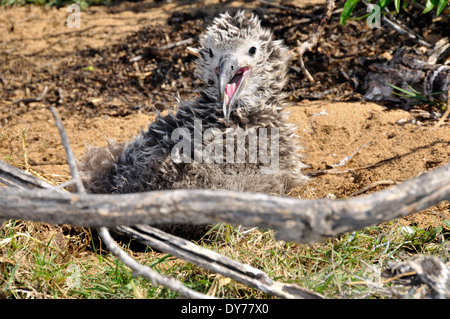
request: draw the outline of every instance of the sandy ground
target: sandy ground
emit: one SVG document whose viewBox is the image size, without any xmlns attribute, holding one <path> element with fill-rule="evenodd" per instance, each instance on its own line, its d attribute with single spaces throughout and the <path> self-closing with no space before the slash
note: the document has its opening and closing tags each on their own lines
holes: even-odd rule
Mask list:
<svg viewBox="0 0 450 319">
<path fill-rule="evenodd" d="M 290 110 L 290 121 L 297 124 L 301 143 L 304 147 L 305 162 L 310 166 L 305 172 L 308 173 L 336 168 L 349 171 L 337 174 L 325 174 L 311 178 L 308 184 L 302 189 L 297 189 L 289 195 L 307 198 L 321 198 L 327 196 L 342 198 L 364 194 L 386 188 L 448 163 L 450 156 L 450 127 L 448 121 L 435 128 L 435 121 L 418 119 L 410 112 L 398 109 L 389 109 L 373 103 L 321 101 L 303 101 L 294 103 Z M 142 3 L 124 3 L 110 8 L 92 7 L 82 14 L 82 28 L 76 30 L 68 29 L 65 25 L 68 14 L 65 8 L 42 8 L 38 7 L 0 8 L 0 50 L 9 50 L 8 54 L 14 56 L 12 68 L 25 65 L 49 72 L 59 72 L 59 66 L 77 62 L 72 52 L 88 49 L 99 49 L 121 41 L 144 26 L 163 24 L 174 10 L 186 10 L 199 4 L 176 1 L 170 3 L 146 1 Z M 44 100 L 25 104 L 15 103 L 14 100 L 37 96 L 49 84 L 36 81 L 39 75 L 33 74 L 34 84 L 30 89 L 18 89 L 15 83 L 18 79 L 0 73 L 0 153 L 1 159 L 21 167 L 27 162 L 28 167 L 48 180 L 59 182 L 69 178 L 69 170 L 65 162 L 65 155 L 51 114 L 48 109 L 49 104 Z M 81 112 L 66 112 L 65 106 L 58 106 L 76 156 L 83 156 L 86 144 L 106 145 L 106 138 L 122 141 L 132 138 L 154 118 L 155 113 L 151 111 L 132 110 L 122 117 L 100 114 L 87 117 Z M 416 224 L 426 227 L 442 219 L 450 219 L 450 203 L 443 203 L 402 220 L 406 224 Z M 213 15 L 220 11 L 223 5 L 217 1 L 207 1 L 202 5 Z M 231 2 L 230 6 L 252 6 L 247 3 Z M 7 99 L 1 96 L 7 89 L 10 95 Z"/>
</svg>

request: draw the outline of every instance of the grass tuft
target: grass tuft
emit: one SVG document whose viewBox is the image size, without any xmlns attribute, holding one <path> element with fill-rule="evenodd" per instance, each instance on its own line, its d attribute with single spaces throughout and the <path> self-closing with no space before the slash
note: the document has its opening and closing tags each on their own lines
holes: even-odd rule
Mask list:
<svg viewBox="0 0 450 319">
<path fill-rule="evenodd" d="M 388 261 L 400 261 L 416 254 L 432 254 L 449 259 L 450 221 L 445 220 L 438 227 L 421 228 L 410 226 L 403 226 L 397 221 L 363 229 L 319 244 L 310 245 L 276 241 L 274 231 L 253 228 L 247 229 L 225 225 L 218 227 L 220 240 L 204 242 L 203 246 L 267 272 L 272 279 L 288 283 L 294 283 L 322 294 L 330 298 L 386 298 L 382 293 L 388 284 L 383 284 L 382 271 Z M 91 238 L 86 238 L 88 232 L 76 232 L 67 226 L 54 226 L 17 220 L 11 220 L 3 223 L 0 232 L 0 292 L 8 298 L 122 298 L 178 298 L 177 294 L 163 288 L 154 286 L 147 280 L 140 277 L 134 277 L 131 271 L 113 256 L 88 244 Z M 224 298 L 270 298 L 270 296 L 171 256 L 148 249 L 141 253 L 131 251 L 127 245 L 122 246 L 138 261 L 165 275 L 172 276 L 182 281 L 192 289 Z"/>
</svg>

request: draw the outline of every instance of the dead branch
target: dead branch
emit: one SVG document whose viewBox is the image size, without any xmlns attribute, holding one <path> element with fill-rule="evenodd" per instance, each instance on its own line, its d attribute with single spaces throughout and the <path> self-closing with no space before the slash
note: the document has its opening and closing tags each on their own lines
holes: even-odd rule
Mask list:
<svg viewBox="0 0 450 319">
<path fill-rule="evenodd" d="M 300 44 L 298 41 L 297 51 L 298 51 L 300 66 L 303 71 L 305 75 L 312 84 L 316 81 L 314 79 L 306 68 L 304 64 L 303 57 L 304 53 L 313 49 L 317 44 L 321 36 L 324 31 L 326 25 L 331 18 L 332 12 L 335 7 L 334 0 L 327 0 L 327 5 L 326 10 L 323 15 L 319 23 L 314 32 L 308 40 Z"/>
<path fill-rule="evenodd" d="M 384 10 L 385 15 L 382 16 L 383 21 L 385 21 L 389 27 L 390 27 L 398 33 L 404 35 L 405 35 L 414 40 L 421 45 L 422 45 L 430 49 L 432 45 L 426 41 L 423 37 L 418 34 L 413 30 L 409 28 L 394 17 L 386 7 Z M 370 3 L 364 0 L 362 2 L 368 7 Z"/>
<path fill-rule="evenodd" d="M 273 281 L 263 272 L 250 266 L 235 261 L 203 248 L 183 239 L 165 233 L 157 229 L 144 225 L 138 225 L 133 227 L 121 226 L 113 228 L 157 249 L 161 250 L 202 267 L 233 279 L 239 282 L 281 298 L 324 298 L 320 295 L 296 285 L 280 283 Z M 175 279 L 163 276 L 136 262 L 129 256 L 112 240 L 106 228 L 101 227 L 99 233 L 105 243 L 113 254 L 133 270 L 134 274 L 146 277 L 156 284 L 160 284 L 177 292 L 184 297 L 197 298 L 206 298 L 207 296 L 188 289 Z M 405 201 L 407 206 L 403 209 L 406 213 L 411 213 L 433 203 L 425 204 L 430 198 L 416 194 L 418 189 L 411 191 L 411 186 L 421 185 L 417 188 L 428 188 L 425 183 L 436 180 L 432 175 L 439 176 L 447 184 L 450 177 L 450 164 L 413 180 L 404 183 L 398 187 L 395 192 L 377 192 L 381 201 L 390 201 L 398 197 L 406 197 L 402 193 L 408 193 L 415 194 L 415 202 Z M 38 179 L 6 164 L 0 162 L 0 171 L 9 171 L 8 181 L 27 180 L 25 187 L 34 193 Z M 112 215 L 127 215 L 126 210 L 122 212 L 113 208 L 118 204 L 104 203 L 98 205 L 96 209 L 89 210 L 93 216 L 99 215 L 100 220 L 105 217 Z M 90 206 L 78 197 L 73 198 L 74 194 L 55 192 L 51 189 L 46 188 L 40 192 L 56 195 L 55 201 L 62 203 L 63 195 L 71 197 L 72 204 L 76 204 L 82 211 Z M 429 192 L 432 193 L 441 186 L 445 187 L 442 194 L 432 197 L 432 201 L 440 201 L 436 198 L 449 199 L 450 190 L 449 186 L 435 181 L 431 185 Z M 342 219 L 330 216 L 324 218 L 331 220 L 337 225 L 346 226 L 345 215 L 352 215 L 351 213 L 345 214 L 345 209 L 341 209 L 344 213 Z M 320 212 L 323 207 L 319 201 L 308 201 L 311 203 L 316 202 L 317 213 L 306 209 L 306 213 L 311 217 Z M 134 212 L 145 214 L 146 205 L 142 203 L 136 203 Z M 384 208 L 374 212 L 370 205 L 365 208 L 366 216 L 370 219 L 377 216 L 369 216 L 368 212 L 379 214 L 383 212 Z M 42 202 L 33 204 L 34 208 L 43 207 L 43 212 L 54 205 L 45 207 L 45 202 L 49 199 L 41 198 Z M 174 209 L 178 205 L 184 206 L 175 196 L 172 200 L 166 198 Z M 281 205 L 275 204 L 281 211 L 276 212 L 282 216 L 289 214 L 289 210 Z M 347 216 L 347 221 L 350 225 L 354 225 L 352 218 L 363 213 L 359 210 L 355 210 L 355 216 Z M 208 200 L 205 207 L 221 207 L 223 203 L 214 204 L 215 200 Z M 264 220 L 269 209 L 265 208 L 256 215 L 261 214 L 259 220 Z M 298 231 L 288 223 L 296 223 L 291 219 L 284 221 L 292 232 Z M 255 207 L 251 199 L 260 194 L 249 194 L 249 207 Z M 0 219 L 4 219 L 2 199 L 0 195 Z M 273 201 L 290 199 L 270 196 L 263 196 Z M 161 205 L 159 209 L 164 215 L 168 213 Z M 292 199 L 302 207 L 304 201 Z M 160 192 L 140 195 L 152 195 L 160 196 Z M 245 202 L 245 196 L 240 198 L 238 202 Z M 364 201 L 354 207 L 365 206 Z M 336 201 L 324 200 L 329 203 L 340 203 Z M 24 200 L 22 195 L 15 193 L 21 198 L 20 203 Z M 317 229 L 308 224 L 305 228 Z M 377 199 L 371 206 L 377 206 Z M 144 218 L 138 218 L 145 224 Z M 347 207 L 349 213 L 353 208 Z M 87 196 L 85 193 L 76 196 Z M 122 195 L 107 195 L 110 197 Z M 364 215 L 359 217 L 364 220 Z M 120 198 L 116 198 L 120 204 Z M 155 222 L 155 218 L 149 220 Z M 321 221 L 322 225 L 327 221 Z M 134 215 L 132 210 L 130 215 Z"/>
<path fill-rule="evenodd" d="M 34 102 L 38 102 L 42 101 L 45 97 L 48 91 L 48 86 L 45 86 L 43 91 L 39 97 L 33 98 L 28 98 L 15 100 L 12 102 L 16 104 L 20 103 L 24 103 L 26 104 Z"/>
<path fill-rule="evenodd" d="M 194 42 L 195 38 L 191 37 L 183 40 L 168 44 L 158 48 L 158 50 L 164 50 L 171 49 L 178 46 L 186 45 L 191 44 Z"/>
<path fill-rule="evenodd" d="M 450 89 L 447 93 L 447 102 L 446 111 L 444 113 L 435 125 L 435 128 L 439 127 L 447 118 L 450 114 Z"/>
<path fill-rule="evenodd" d="M 220 190 L 175 190 L 119 195 L 57 193 L 51 190 L 0 188 L 0 219 L 9 219 L 14 218 L 58 224 L 68 224 L 93 227 L 146 224 L 164 224 L 177 223 L 210 224 L 221 222 L 274 229 L 278 232 L 278 238 L 288 241 L 307 242 L 314 242 L 373 225 L 399 217 L 408 215 L 426 208 L 445 200 L 450 200 L 450 164 L 388 189 L 363 197 L 337 201 L 328 199 L 310 200 L 280 197 L 264 194 L 244 193 Z"/>
<path fill-rule="evenodd" d="M 426 41 L 423 37 L 418 34 L 399 21 L 391 14 L 387 8 L 384 9 L 385 15 L 386 16 L 382 16 L 383 20 L 392 28 L 397 32 L 401 34 L 405 35 L 414 40 L 421 45 L 425 46 L 426 47 L 431 49 L 432 45 Z"/>
<path fill-rule="evenodd" d="M 230 278 L 236 281 L 257 289 L 274 296 L 282 298 L 323 299 L 323 296 L 294 284 L 287 284 L 274 281 L 264 272 L 248 265 L 246 265 L 199 246 L 189 241 L 166 233 L 158 229 L 145 225 L 138 225 L 133 227 L 123 226 L 116 227 L 115 229 L 122 233 L 156 249 L 166 252 L 181 259 L 195 264 L 201 267 Z"/>
<path fill-rule="evenodd" d="M 0 160 L 0 182 L 7 186 L 12 187 L 24 189 L 41 188 L 53 189 L 53 186 L 52 186 L 37 178 L 20 170 L 19 169 L 4 162 Z"/>
<path fill-rule="evenodd" d="M 105 227 L 100 227 L 98 231 L 103 241 L 111 252 L 115 256 L 133 271 L 133 276 L 141 276 L 150 280 L 154 284 L 159 284 L 176 292 L 186 298 L 192 298 L 199 299 L 212 298 L 208 296 L 194 291 L 186 287 L 179 281 L 171 277 L 163 276 L 146 266 L 140 264 L 133 259 L 117 245 Z"/>
<path fill-rule="evenodd" d="M 426 54 L 428 54 L 427 63 L 434 64 L 438 63 L 439 60 L 444 61 L 450 54 L 450 49 L 449 51 L 450 46 L 449 39 L 445 37 L 436 42 L 432 50 L 431 50 Z"/>
<path fill-rule="evenodd" d="M 58 112 L 54 107 L 50 107 L 50 110 L 55 120 L 55 123 L 58 129 L 67 158 L 68 163 L 71 171 L 71 175 L 77 187 L 78 193 L 86 193 L 84 186 L 79 173 L 76 167 L 76 160 L 71 148 L 70 142 L 67 135 L 62 123 Z"/>
<path fill-rule="evenodd" d="M 388 267 L 383 273 L 383 277 L 390 277 L 386 280 L 392 281 L 397 285 L 390 287 L 394 294 L 404 298 L 412 298 L 421 299 L 425 298 L 440 299 L 450 299 L 450 264 L 435 256 L 416 256 L 406 261 L 396 262 L 388 262 Z M 407 286 L 407 292 L 403 294 L 399 293 L 399 285 Z"/>
<path fill-rule="evenodd" d="M 393 185 L 398 184 L 398 182 L 390 180 L 382 180 L 370 184 L 357 191 L 356 191 L 349 196 L 356 196 L 362 194 L 371 189 L 381 185 Z"/>
<path fill-rule="evenodd" d="M 399 21 L 387 11 L 386 12 L 386 16 L 383 16 L 383 20 L 393 29 L 397 32 L 401 34 L 405 35 L 412 39 L 416 41 L 420 44 L 428 48 L 432 48 L 432 45 L 426 41 L 412 30 L 399 22 Z"/>
</svg>

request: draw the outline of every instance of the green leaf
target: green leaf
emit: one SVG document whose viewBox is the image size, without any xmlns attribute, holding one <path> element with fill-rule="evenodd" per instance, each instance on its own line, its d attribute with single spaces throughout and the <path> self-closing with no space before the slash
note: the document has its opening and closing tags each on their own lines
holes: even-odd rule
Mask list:
<svg viewBox="0 0 450 319">
<path fill-rule="evenodd" d="M 396 95 L 407 98 L 412 98 L 416 99 L 420 101 L 428 101 L 428 99 L 419 92 L 412 87 L 408 84 L 407 85 L 408 87 L 411 91 L 406 90 L 396 86 L 389 83 L 384 83 L 387 85 L 399 91 L 404 93 L 405 94 L 401 94 L 397 92 L 391 92 Z"/>
<path fill-rule="evenodd" d="M 382 0 L 378 2 L 378 6 L 380 6 L 380 12 L 384 12 L 382 11 L 393 1 L 391 0 Z"/>
<path fill-rule="evenodd" d="M 447 4 L 448 4 L 449 0 L 440 0 L 438 4 L 437 12 L 437 16 L 439 16 L 442 11 L 443 11 Z"/>
<path fill-rule="evenodd" d="M 443 223 L 446 227 L 450 228 L 450 220 L 444 220 Z"/>
<path fill-rule="evenodd" d="M 399 13 L 400 7 L 400 0 L 396 0 L 394 2 L 396 11 L 398 12 L 396 13 Z"/>
<path fill-rule="evenodd" d="M 423 12 L 423 13 L 427 13 L 429 12 L 438 4 L 439 0 L 427 0 L 424 11 Z"/>
<path fill-rule="evenodd" d="M 360 0 L 347 0 L 344 5 L 343 10 L 340 17 L 340 21 L 341 25 L 345 25 L 347 20 L 349 19 L 356 5 L 359 1 Z"/>
<path fill-rule="evenodd" d="M 396 86 L 389 83 L 384 83 L 387 85 L 399 91 L 404 93 L 409 96 L 414 97 L 416 94 L 416 92 L 407 91 L 407 90 L 401 88 Z"/>
</svg>

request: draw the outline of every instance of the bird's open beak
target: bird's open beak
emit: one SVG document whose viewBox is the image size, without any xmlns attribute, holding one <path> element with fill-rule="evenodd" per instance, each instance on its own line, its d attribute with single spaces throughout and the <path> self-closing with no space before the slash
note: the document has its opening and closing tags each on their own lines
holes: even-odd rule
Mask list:
<svg viewBox="0 0 450 319">
<path fill-rule="evenodd" d="M 217 67 L 216 72 L 218 79 L 218 84 L 219 98 L 222 102 L 223 99 L 223 105 L 224 119 L 228 122 L 230 114 L 237 97 L 250 70 L 250 68 L 245 66 L 243 67 L 240 66 L 237 58 L 232 55 L 228 54 L 220 58 L 218 69 Z"/>
</svg>

